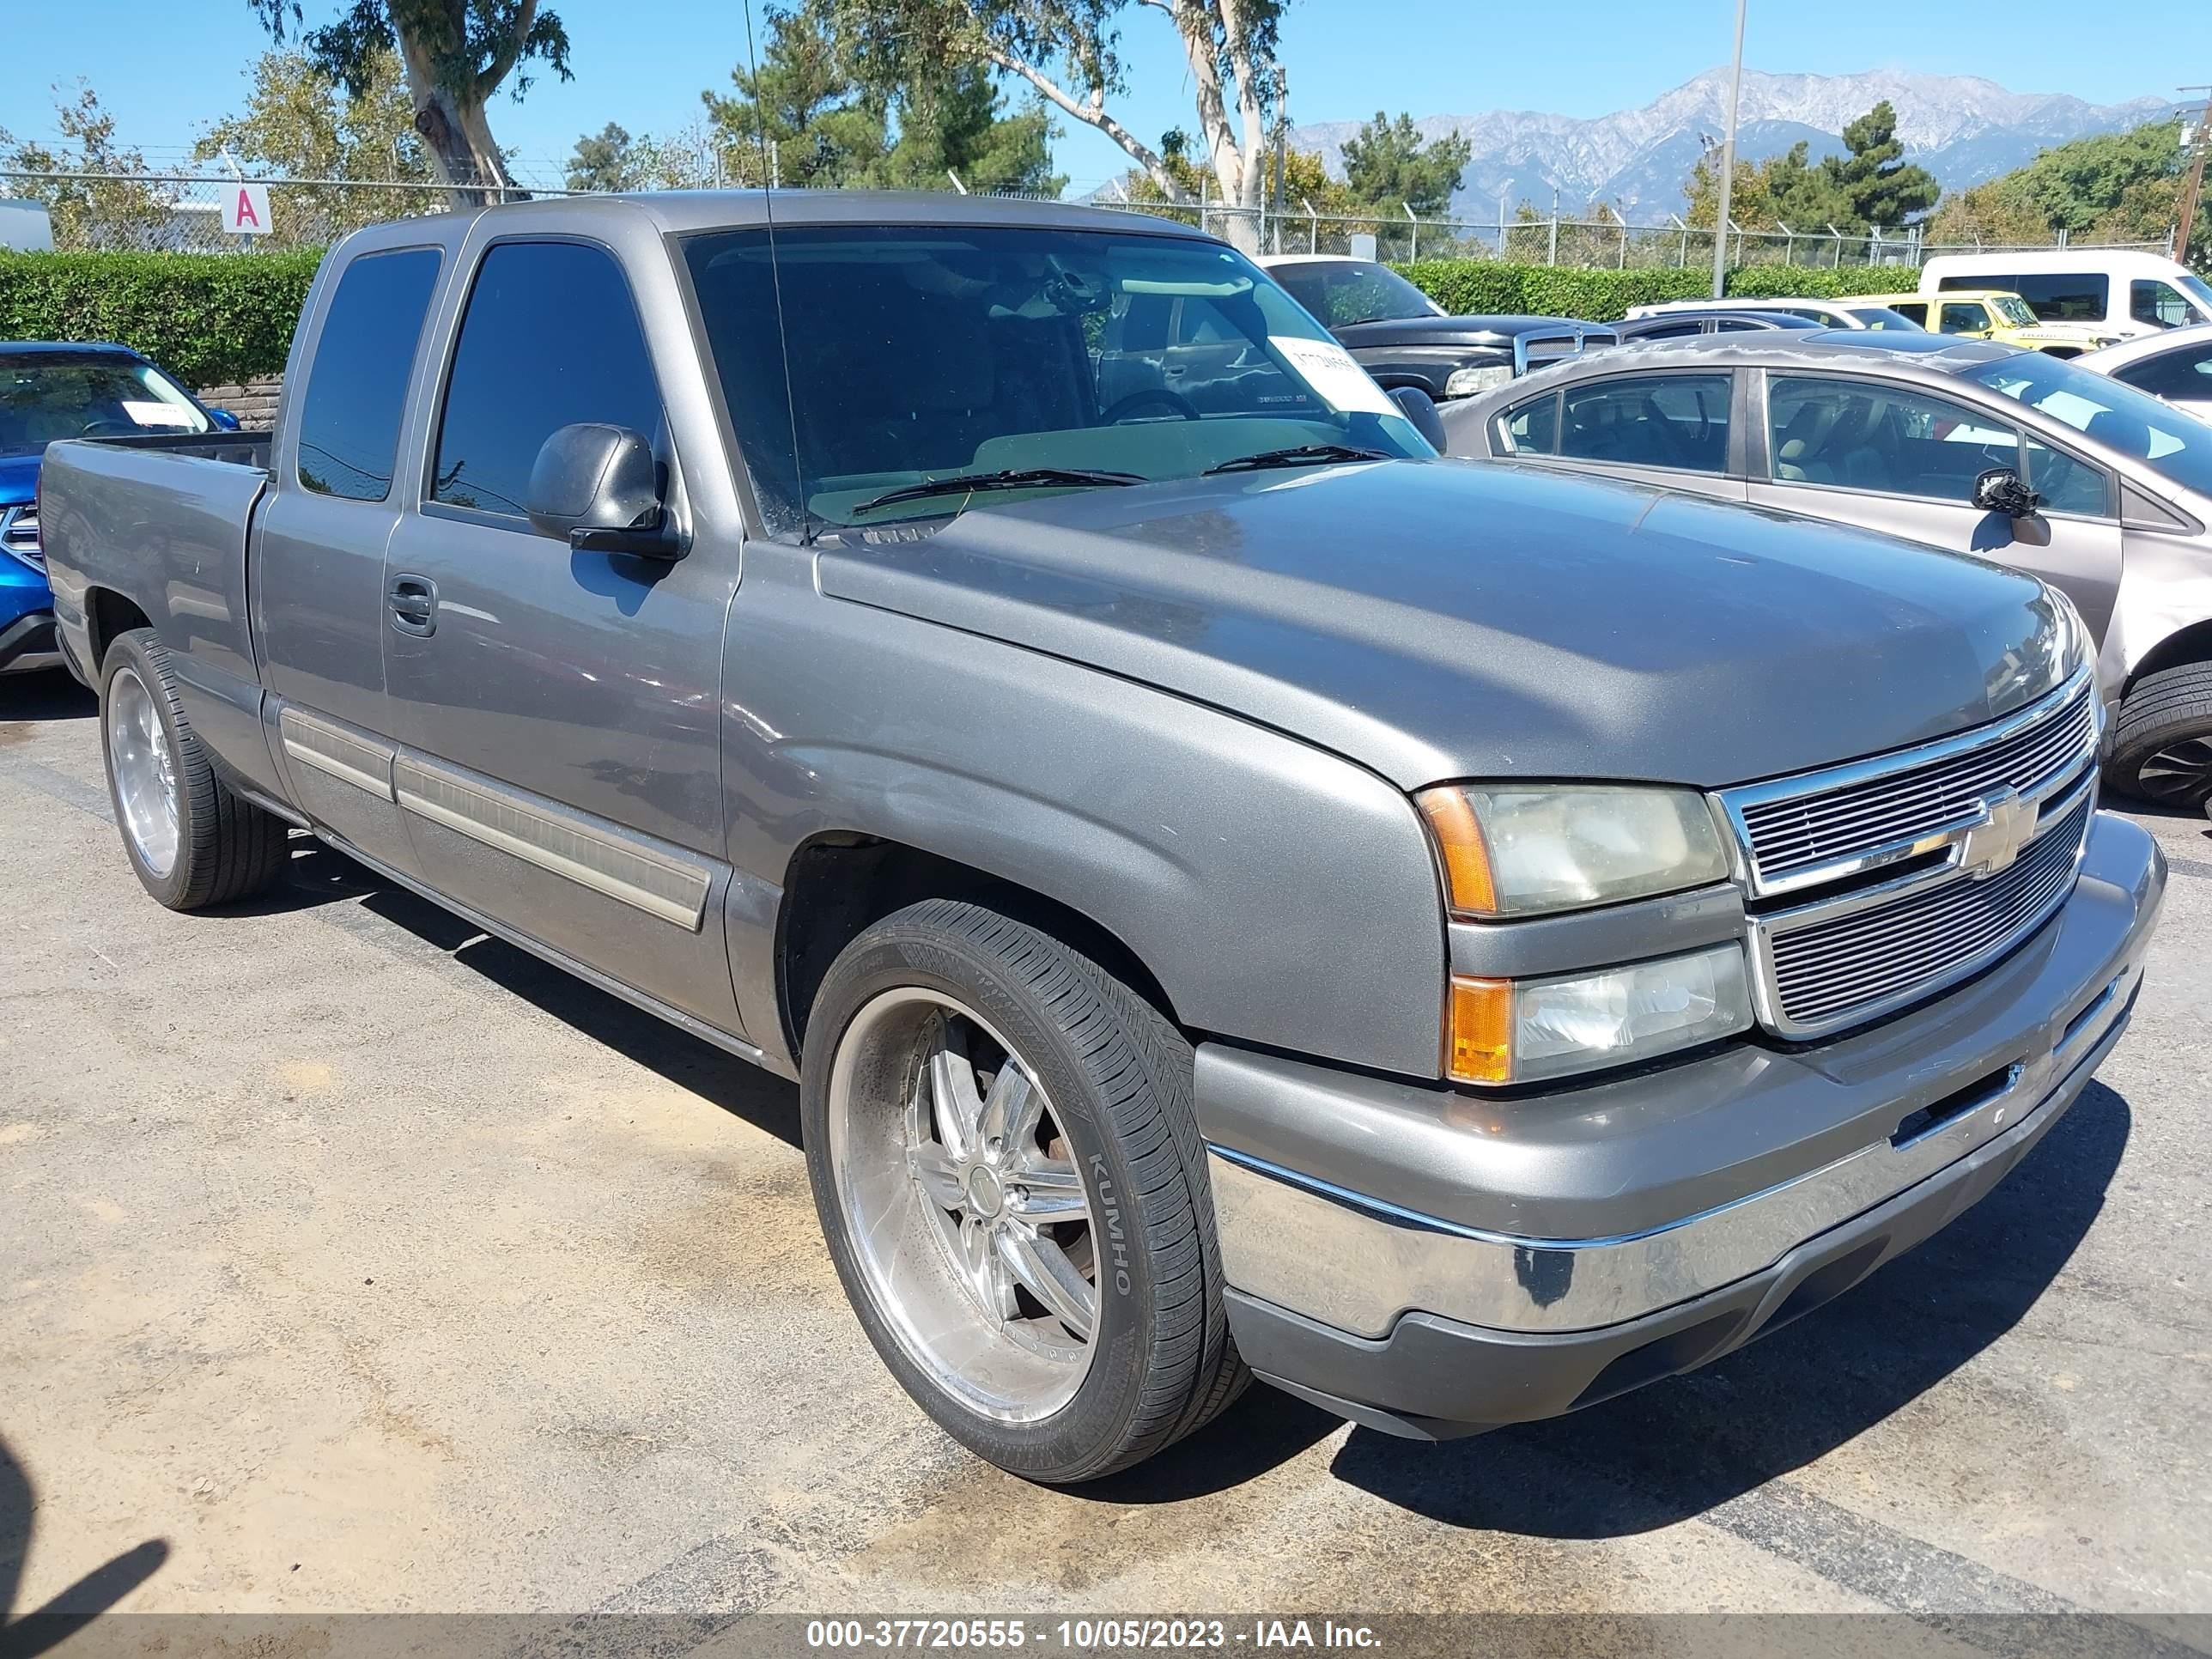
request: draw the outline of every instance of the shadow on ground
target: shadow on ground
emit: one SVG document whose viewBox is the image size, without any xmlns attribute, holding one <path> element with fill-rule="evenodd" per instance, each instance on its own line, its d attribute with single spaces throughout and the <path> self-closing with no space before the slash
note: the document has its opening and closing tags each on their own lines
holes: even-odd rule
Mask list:
<svg viewBox="0 0 2212 1659">
<path fill-rule="evenodd" d="M 18 676 L 0 677 L 0 723 L 90 718 L 97 712 L 97 702 L 93 694 L 64 672 L 57 670 Z"/>
<path fill-rule="evenodd" d="M 37 1609 L 15 1608 L 31 1540 L 35 1494 L 29 1476 L 4 1439 L 0 1439 L 0 1654 L 9 1659 L 32 1659 L 73 1633 L 82 1622 L 110 1609 L 156 1572 L 169 1555 L 168 1544 L 157 1538 L 143 1542 L 76 1580 Z"/>
<path fill-rule="evenodd" d="M 311 838 L 295 836 L 293 860 L 283 882 L 260 897 L 227 914 L 271 914 L 346 902 L 413 936 L 459 963 L 638 1064 L 792 1145 L 799 1145 L 798 1094 L 794 1086 L 501 939 Z"/>
<path fill-rule="evenodd" d="M 1676 1377 L 1564 1418 L 1433 1446 L 1356 1428 L 1331 1463 L 1335 1477 L 1404 1509 L 1456 1526 L 1560 1539 L 1601 1539 L 1647 1532 L 1692 1518 L 1815 1461 L 1911 1403 L 2013 1328 L 2061 1272 L 2096 1217 L 2131 1130 L 2131 1112 L 2118 1093 L 2094 1082 L 2039 1147 L 1984 1200 L 1931 1239 L 1827 1305 L 1700 1371 Z M 1175 1502 L 1232 1487 L 1294 1457 L 1338 1429 L 1338 1419 L 1265 1387 L 1255 1387 L 1235 1409 L 1167 1455 L 1073 1495 L 1115 1504 Z"/>
</svg>

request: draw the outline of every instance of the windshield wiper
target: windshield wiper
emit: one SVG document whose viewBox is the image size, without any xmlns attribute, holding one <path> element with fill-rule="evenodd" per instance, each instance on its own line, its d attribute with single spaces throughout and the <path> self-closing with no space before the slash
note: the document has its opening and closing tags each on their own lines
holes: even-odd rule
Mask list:
<svg viewBox="0 0 2212 1659">
<path fill-rule="evenodd" d="M 1345 462 L 1395 459 L 1384 452 L 1332 442 L 1326 442 L 1276 449 L 1235 458 L 1206 469 L 1207 476 L 1238 471 Z"/>
<path fill-rule="evenodd" d="M 1138 484 L 1151 482 L 1143 476 L 1128 472 L 1086 469 L 1042 467 L 954 475 L 921 482 L 882 494 L 848 509 L 858 514 L 894 504 L 946 493 L 990 491 L 1055 486 L 1076 487 Z"/>
</svg>

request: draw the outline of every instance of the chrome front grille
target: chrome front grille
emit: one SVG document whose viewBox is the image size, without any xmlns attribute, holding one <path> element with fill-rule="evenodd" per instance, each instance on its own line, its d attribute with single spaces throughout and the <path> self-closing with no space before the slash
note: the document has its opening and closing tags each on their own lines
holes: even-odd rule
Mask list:
<svg viewBox="0 0 2212 1659">
<path fill-rule="evenodd" d="M 0 509 L 0 549 L 37 568 L 44 569 L 45 566 L 38 533 L 38 521 L 33 507 L 27 505 Z"/>
<path fill-rule="evenodd" d="M 1988 963 L 2047 917 L 2070 889 L 2094 802 L 2086 785 L 2079 798 L 2002 872 L 1984 880 L 1960 878 L 1921 886 L 1890 902 L 1765 935 L 1765 954 L 1778 1010 L 1793 1030 L 1827 1029 L 1916 999 Z"/>
<path fill-rule="evenodd" d="M 1722 793 L 1720 801 L 1738 842 L 1751 897 L 1749 930 L 1755 994 L 1762 1023 L 1786 1037 L 1810 1038 L 1876 1018 L 1936 993 L 1995 961 L 2043 923 L 2070 892 L 2094 808 L 2101 708 L 2087 670 L 2033 705 L 1970 732 L 1869 760 Z"/>
<path fill-rule="evenodd" d="M 2097 735 L 2095 690 L 2085 674 L 2025 710 L 1960 737 L 1830 771 L 1729 792 L 1723 796 L 1745 848 L 1756 895 L 1806 888 L 1912 856 L 1917 842 L 1972 822 L 1988 798 L 2006 789 L 2032 799 L 2063 789 L 2094 756 Z"/>
</svg>

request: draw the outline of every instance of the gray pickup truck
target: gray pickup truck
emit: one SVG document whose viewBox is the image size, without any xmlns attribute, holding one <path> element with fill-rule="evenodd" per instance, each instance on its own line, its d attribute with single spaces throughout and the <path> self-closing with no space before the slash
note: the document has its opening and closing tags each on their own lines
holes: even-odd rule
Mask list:
<svg viewBox="0 0 2212 1659">
<path fill-rule="evenodd" d="M 331 252 L 307 300 L 274 438 L 60 443 L 46 459 L 44 526 L 63 647 L 101 695 L 101 734 L 125 852 L 144 888 L 175 909 L 238 900 L 280 875 L 295 830 L 799 1086 L 805 1152 L 828 1247 L 867 1335 L 915 1400 L 981 1456 L 1039 1481 L 1091 1479 L 1155 1453 L 1218 1413 L 1252 1375 L 1389 1431 L 1435 1437 L 1564 1413 L 1711 1359 L 1841 1292 L 1987 1192 L 2073 1103 L 2129 1019 L 2165 877 L 2151 839 L 2095 805 L 2101 712 L 2080 618 L 2036 579 L 1856 532 L 1618 483 L 1434 457 L 1413 419 L 1251 262 L 1180 227 L 1069 207 L 818 192 L 545 201 L 373 228 Z M 1202 353 L 1163 356 L 1160 307 Z"/>
</svg>

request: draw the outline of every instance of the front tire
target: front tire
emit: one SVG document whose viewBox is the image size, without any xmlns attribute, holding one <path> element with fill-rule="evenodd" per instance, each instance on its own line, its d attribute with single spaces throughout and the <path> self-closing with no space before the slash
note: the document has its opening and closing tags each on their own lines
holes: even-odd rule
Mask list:
<svg viewBox="0 0 2212 1659">
<path fill-rule="evenodd" d="M 2212 798 L 2212 664 L 2188 664 L 2142 677 L 2128 693 L 2115 720 L 2106 776 L 2113 787 L 2139 799 L 2188 811 L 2202 810 Z"/>
<path fill-rule="evenodd" d="M 901 1384 L 951 1436 L 989 1462 L 1026 1479 L 1059 1485 L 1099 1478 L 1145 1459 L 1212 1418 L 1249 1380 L 1226 1329 L 1218 1243 L 1191 1099 L 1192 1049 L 1152 1006 L 1089 959 L 1033 927 L 973 905 L 932 900 L 896 913 L 864 931 L 833 963 L 809 1017 L 802 1086 L 802 1128 L 817 1206 L 840 1278 L 872 1342 Z"/>
<path fill-rule="evenodd" d="M 288 855 L 286 828 L 280 820 L 238 796 L 225 785 L 185 718 L 167 649 L 152 629 L 137 629 L 118 635 L 106 653 L 101 670 L 100 729 L 111 799 L 131 866 L 147 891 L 166 908 L 183 911 L 243 899 L 265 889 L 283 867 Z"/>
</svg>

